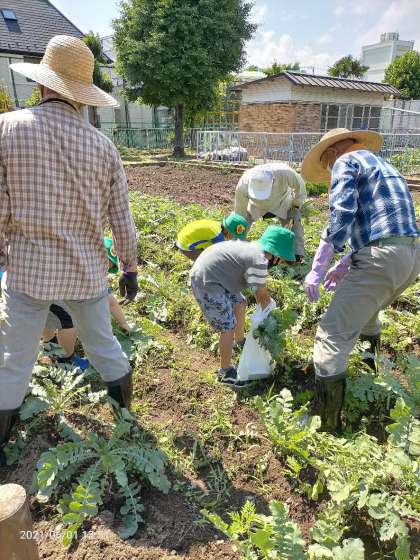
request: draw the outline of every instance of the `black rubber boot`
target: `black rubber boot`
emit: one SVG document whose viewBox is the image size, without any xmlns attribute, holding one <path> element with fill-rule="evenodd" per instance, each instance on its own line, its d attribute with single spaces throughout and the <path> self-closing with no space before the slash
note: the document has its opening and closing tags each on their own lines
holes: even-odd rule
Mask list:
<svg viewBox="0 0 420 560">
<path fill-rule="evenodd" d="M 14 425 L 17 420 L 18 416 L 18 409 L 11 411 L 0 411 L 0 466 L 4 467 L 7 465 L 6 458 L 3 450 L 10 438 L 11 432 Z"/>
<path fill-rule="evenodd" d="M 359 338 L 360 342 L 368 342 L 369 346 L 366 350 L 366 352 L 376 355 L 379 354 L 380 348 L 380 334 L 376 335 L 365 335 L 361 334 Z M 367 357 L 362 361 L 372 370 L 377 372 L 377 365 L 373 357 Z"/>
<path fill-rule="evenodd" d="M 342 429 L 341 418 L 341 413 L 344 400 L 346 383 L 346 379 L 330 380 L 326 380 L 317 378 L 316 381 L 317 405 L 318 413 L 321 418 L 321 430 L 329 432 L 339 431 Z"/>
<path fill-rule="evenodd" d="M 118 380 L 111 382 L 107 383 L 108 392 L 108 396 L 118 403 L 121 408 L 125 408 L 130 409 L 133 393 L 132 370 L 128 374 Z"/>
</svg>

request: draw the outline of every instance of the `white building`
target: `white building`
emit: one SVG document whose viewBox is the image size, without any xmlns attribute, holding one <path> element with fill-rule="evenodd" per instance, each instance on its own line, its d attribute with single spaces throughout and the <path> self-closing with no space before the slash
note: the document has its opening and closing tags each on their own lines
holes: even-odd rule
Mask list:
<svg viewBox="0 0 420 560">
<path fill-rule="evenodd" d="M 390 33 L 383 33 L 380 37 L 380 41 L 374 44 L 368 45 L 362 47 L 362 64 L 369 67 L 369 69 L 364 77 L 365 80 L 369 81 L 382 82 L 387 68 L 394 60 L 408 52 L 413 50 L 414 46 L 414 41 L 404 41 L 399 39 L 399 34 L 395 32 Z"/>
</svg>

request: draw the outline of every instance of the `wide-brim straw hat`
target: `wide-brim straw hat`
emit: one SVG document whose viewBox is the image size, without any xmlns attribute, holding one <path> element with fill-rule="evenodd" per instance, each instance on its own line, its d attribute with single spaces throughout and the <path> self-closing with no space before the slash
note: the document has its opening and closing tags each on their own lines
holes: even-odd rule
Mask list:
<svg viewBox="0 0 420 560">
<path fill-rule="evenodd" d="M 378 151 L 382 147 L 383 139 L 379 133 L 367 130 L 356 130 L 352 131 L 345 128 L 337 128 L 327 132 L 315 146 L 307 153 L 302 164 L 301 173 L 304 179 L 311 182 L 329 182 L 331 178 L 331 172 L 324 168 L 321 162 L 321 158 L 323 154 L 329 147 L 342 140 L 351 139 L 362 145 L 371 151 Z"/>
<path fill-rule="evenodd" d="M 52 38 L 48 44 L 43 58 L 40 64 L 22 63 L 14 63 L 9 66 L 12 70 L 29 78 L 69 99 L 85 105 L 104 107 L 116 107 L 120 104 L 110 95 L 93 84 L 94 58 L 92 52 L 81 39 L 65 35 L 59 35 Z"/>
</svg>

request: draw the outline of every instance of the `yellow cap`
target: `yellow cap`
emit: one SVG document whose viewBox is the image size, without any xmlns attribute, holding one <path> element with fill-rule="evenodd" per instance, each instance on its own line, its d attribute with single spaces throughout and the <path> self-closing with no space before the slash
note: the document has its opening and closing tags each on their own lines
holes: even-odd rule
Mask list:
<svg viewBox="0 0 420 560">
<path fill-rule="evenodd" d="M 177 247 L 182 250 L 187 251 L 198 249 L 204 249 L 215 243 L 224 240 L 221 223 L 217 221 L 206 219 L 191 222 L 182 228 L 177 237 Z"/>
</svg>

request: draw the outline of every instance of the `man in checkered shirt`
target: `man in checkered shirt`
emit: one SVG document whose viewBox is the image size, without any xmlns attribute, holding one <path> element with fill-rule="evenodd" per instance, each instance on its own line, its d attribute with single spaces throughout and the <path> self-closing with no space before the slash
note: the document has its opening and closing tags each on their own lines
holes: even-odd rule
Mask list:
<svg viewBox="0 0 420 560">
<path fill-rule="evenodd" d="M 58 35 L 50 41 L 41 65 L 23 64 L 12 65 L 12 69 L 39 83 L 42 100 L 39 106 L 2 115 L 0 119 L 0 236 L 7 239 L 6 277 L 3 287 L 5 319 L 1 325 L 0 380 L 0 451 L 7 441 L 28 387 L 39 348 L 39 344 L 51 302 L 64 302 L 70 312 L 90 362 L 100 373 L 107 386 L 110 397 L 122 407 L 129 407 L 132 395 L 132 382 L 130 365 L 112 331 L 109 309 L 107 287 L 108 261 L 103 241 L 104 227 L 110 225 L 123 271 L 120 281 L 120 292 L 129 301 L 135 297 L 137 290 L 137 247 L 135 226 L 129 209 L 126 178 L 120 157 L 113 143 L 83 119 L 81 111 L 85 105 L 114 106 L 118 103 L 110 96 L 92 84 L 94 62 L 92 53 L 80 39 Z"/>
</svg>

